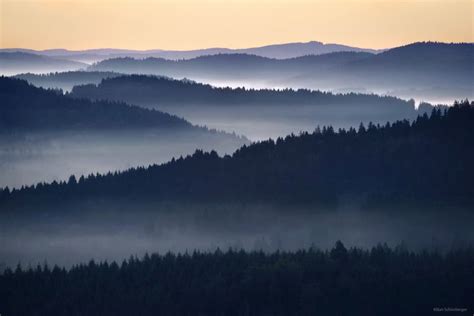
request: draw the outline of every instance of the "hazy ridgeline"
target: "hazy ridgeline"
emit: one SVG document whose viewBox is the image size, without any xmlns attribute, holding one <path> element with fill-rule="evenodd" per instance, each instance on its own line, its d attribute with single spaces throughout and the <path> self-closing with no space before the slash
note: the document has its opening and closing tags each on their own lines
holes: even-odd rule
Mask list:
<svg viewBox="0 0 474 316">
<path fill-rule="evenodd" d="M 381 50 L 360 48 L 337 44 L 325 44 L 315 41 L 311 41 L 304 43 L 288 43 L 241 49 L 217 48 L 212 48 L 192 50 L 166 50 L 158 49 L 146 50 L 116 49 L 98 49 L 76 50 L 57 49 L 43 50 L 19 49 L 0 49 L 0 52 L 18 52 L 46 56 L 55 58 L 59 58 L 86 63 L 92 63 L 112 58 L 124 57 L 143 58 L 153 57 L 174 60 L 189 59 L 207 55 L 224 54 L 234 54 L 238 53 L 243 54 L 250 54 L 264 57 L 281 59 L 299 57 L 309 55 L 318 55 L 336 52 L 358 52 L 377 53 Z"/>
<path fill-rule="evenodd" d="M 428 103 L 417 110 L 413 101 L 407 101 L 392 97 L 351 93 L 347 94 L 335 94 L 319 91 L 286 89 L 282 90 L 231 88 L 219 88 L 187 80 L 174 80 L 169 78 L 140 75 L 130 75 L 104 79 L 97 85 L 91 84 L 74 87 L 69 95 L 76 98 L 88 98 L 94 100 L 104 100 L 121 101 L 163 111 L 181 116 L 194 123 L 247 136 L 252 140 L 261 140 L 280 137 L 293 133 L 297 134 L 303 131 L 313 131 L 316 126 L 330 125 L 336 128 L 358 127 L 361 122 L 384 123 L 404 118 L 413 119 L 420 113 L 431 112 L 432 108 Z"/>
<path fill-rule="evenodd" d="M 244 143 L 249 143 L 246 139 L 202 127 L 197 127 L 182 119 L 162 112 L 130 106 L 122 103 L 101 101 L 97 102 L 67 98 L 57 91 L 48 91 L 30 86 L 24 81 L 16 79 L 0 78 L 0 95 L 2 102 L 0 109 L 0 169 L 1 173 L 0 186 L 18 187 L 22 185 L 28 185 L 42 181 L 65 180 L 72 174 L 77 175 L 122 170 L 132 167 L 168 161 L 172 158 L 191 153 L 197 149 L 216 150 L 222 154 L 232 152 Z"/>
<path fill-rule="evenodd" d="M 385 94 L 434 103 L 450 103 L 455 99 L 473 98 L 474 45 L 470 43 L 454 44 L 424 42 L 393 48 L 376 54 L 362 50 L 341 48 L 325 54 L 314 53 L 310 50 L 306 56 L 296 53 L 287 53 L 279 47 L 274 48 L 276 52 L 260 53 L 256 51 L 226 51 L 212 50 L 175 60 L 172 55 L 162 55 L 138 54 L 128 51 L 106 55 L 111 58 L 77 55 L 78 59 L 66 60 L 72 56 L 66 52 L 0 52 L 0 74 L 13 75 L 29 72 L 36 73 L 43 73 L 84 69 L 91 71 L 117 72 L 131 74 L 149 74 L 172 77 L 177 79 L 188 78 L 218 86 L 257 88 L 302 88 L 323 90 L 337 92 L 352 92 Z M 81 60 L 82 56 L 86 59 L 102 61 L 90 66 L 71 60 Z M 68 90 L 71 86 L 65 77 L 65 82 L 61 83 L 61 88 Z M 287 59 L 274 59 L 278 55 Z"/>
<path fill-rule="evenodd" d="M 170 78 L 139 75 L 128 76 L 116 73 L 102 72 L 67 72 L 43 75 L 25 74 L 16 76 L 37 86 L 69 90 L 74 86 L 69 96 L 88 99 L 121 101 L 170 113 L 186 119 L 193 123 L 246 136 L 252 140 L 261 140 L 280 137 L 293 133 L 297 134 L 302 131 L 313 131 L 316 126 L 331 125 L 336 128 L 356 127 L 363 121 L 366 125 L 370 122 L 383 124 L 387 122 L 405 118 L 412 119 L 418 115 L 432 110 L 431 106 L 425 103 L 416 109 L 413 101 L 407 101 L 392 97 L 351 93 L 343 94 L 334 94 L 318 91 L 285 89 L 281 90 L 258 90 L 239 88 L 218 88 L 188 80 L 175 80 Z"/>
<path fill-rule="evenodd" d="M 258 88 L 302 88 L 328 90 L 338 92 L 356 92 L 386 94 L 436 103 L 451 103 L 453 99 L 473 98 L 473 76 L 474 44 L 416 43 L 391 49 L 378 54 L 347 52 L 340 52 L 316 56 L 306 56 L 281 60 L 242 54 L 224 54 L 198 57 L 193 59 L 175 61 L 156 58 L 137 59 L 129 58 L 120 58 L 105 60 L 91 66 L 88 70 L 101 71 L 112 71 L 131 74 L 135 73 L 161 75 L 177 78 L 187 78 L 220 86 L 242 86 Z"/>
</svg>

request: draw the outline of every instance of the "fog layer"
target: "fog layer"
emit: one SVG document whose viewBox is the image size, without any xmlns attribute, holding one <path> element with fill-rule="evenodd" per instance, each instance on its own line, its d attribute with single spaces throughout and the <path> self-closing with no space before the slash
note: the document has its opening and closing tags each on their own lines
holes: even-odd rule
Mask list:
<svg viewBox="0 0 474 316">
<path fill-rule="evenodd" d="M 136 204 L 100 201 L 88 201 L 59 212 L 39 212 L 27 215 L 2 213 L 0 217 L 0 259 L 4 265 L 13 266 L 20 262 L 24 265 L 41 263 L 69 265 L 90 260 L 121 260 L 132 255 L 140 256 L 147 252 L 181 252 L 199 250 L 225 249 L 229 247 L 270 251 L 279 250 L 292 250 L 315 246 L 323 248 L 332 247 L 338 238 L 349 246 L 368 247 L 385 242 L 391 246 L 402 244 L 411 249 L 437 249 L 442 251 L 472 243 L 474 239 L 474 215 L 467 210 L 451 209 L 430 210 L 429 215 L 422 209 L 399 210 L 365 210 L 358 208 L 356 202 L 342 203 L 337 209 L 327 210 L 294 207 L 288 208 L 265 205 L 182 205 L 167 203 L 143 206 L 138 200 Z M 454 211 L 458 216 L 451 216 Z"/>
<path fill-rule="evenodd" d="M 252 141 L 265 140 L 269 138 L 275 139 L 279 137 L 284 137 L 292 133 L 297 134 L 304 131 L 311 132 L 319 126 L 332 126 L 336 129 L 353 127 L 358 128 L 361 122 L 367 125 L 370 122 L 384 124 L 388 121 L 407 118 L 412 119 L 416 117 L 418 111 L 404 111 L 395 107 L 390 112 L 385 106 L 378 109 L 375 105 L 369 109 L 350 105 L 290 105 L 238 105 L 229 107 L 214 105 L 148 105 L 152 108 L 182 117 L 194 124 L 203 125 L 228 132 L 234 132 L 239 135 L 244 135 Z"/>
<path fill-rule="evenodd" d="M 135 131 L 131 130 L 123 131 L 118 130 L 95 132 L 40 132 L 18 135 L 4 135 L 0 137 L 0 187 L 17 187 L 56 180 L 67 180 L 69 176 L 73 174 L 77 176 L 128 169 L 128 168 L 166 162 L 173 158 L 193 153 L 196 149 L 215 150 L 220 154 L 231 153 L 243 144 L 245 140 L 211 132 L 181 131 L 168 131 L 148 129 Z"/>
</svg>

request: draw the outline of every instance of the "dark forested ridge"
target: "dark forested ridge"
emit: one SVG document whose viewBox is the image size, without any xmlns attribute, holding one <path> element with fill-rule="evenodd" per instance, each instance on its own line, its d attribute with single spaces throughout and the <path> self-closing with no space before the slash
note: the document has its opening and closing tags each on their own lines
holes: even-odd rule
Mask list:
<svg viewBox="0 0 474 316">
<path fill-rule="evenodd" d="M 0 107 L 0 133 L 9 133 L 20 130 L 72 130 L 133 128 L 132 129 L 154 128 L 165 129 L 191 129 L 196 128 L 183 119 L 161 112 L 128 105 L 122 102 L 99 101 L 95 102 L 89 100 L 70 98 L 63 95 L 61 91 L 55 90 L 46 90 L 29 85 L 26 81 L 4 77 L 0 77 L 0 97 L 2 101 Z"/>
<path fill-rule="evenodd" d="M 141 75 L 130 75 L 104 79 L 99 85 L 92 84 L 79 86 L 75 86 L 69 94 L 73 97 L 122 101 L 138 104 L 175 104 L 179 105 L 196 104 L 208 105 L 212 104 L 223 105 L 279 105 L 296 106 L 301 104 L 310 105 L 353 105 L 359 108 L 367 108 L 374 107 L 380 110 L 387 109 L 394 112 L 406 113 L 415 112 L 414 101 L 405 101 L 394 97 L 352 93 L 346 94 L 334 94 L 326 92 L 303 89 L 298 90 L 288 89 L 280 90 L 262 89 L 258 90 L 242 88 L 220 88 L 188 80 L 175 80 L 170 78 Z"/>
<path fill-rule="evenodd" d="M 458 308 L 459 314 L 471 314 L 474 307 L 472 297 L 474 290 L 474 249 L 453 250 L 444 255 L 430 252 L 413 253 L 400 246 L 392 250 L 386 246 L 378 246 L 368 250 L 353 248 L 347 250 L 341 242 L 337 242 L 334 248 L 328 251 L 314 249 L 273 253 L 234 251 L 206 253 L 147 255 L 140 259 L 133 257 L 120 263 L 93 262 L 77 265 L 69 270 L 57 267 L 40 266 L 28 269 L 19 267 L 13 270 L 7 269 L 0 276 L 1 310 L 7 315 L 398 315 L 436 315 L 436 308 Z"/>
<path fill-rule="evenodd" d="M 68 183 L 40 184 L 20 190 L 3 190 L 0 201 L 3 209 L 14 208 L 27 202 L 35 205 L 73 201 L 86 198 L 116 198 L 164 201 L 260 201 L 298 204 L 305 203 L 334 203 L 342 197 L 362 199 L 369 203 L 413 203 L 417 205 L 434 204 L 450 204 L 472 205 L 474 194 L 473 177 L 474 141 L 474 104 L 466 101 L 450 108 L 444 113 L 439 109 L 419 117 L 412 123 L 406 120 L 380 126 L 371 124 L 355 129 L 335 131 L 329 127 L 309 133 L 266 141 L 243 147 L 230 156 L 220 157 L 214 152 L 197 151 L 194 155 L 177 159 L 165 164 L 133 169 L 120 173 L 82 177 L 78 181 L 72 177 Z"/>
</svg>

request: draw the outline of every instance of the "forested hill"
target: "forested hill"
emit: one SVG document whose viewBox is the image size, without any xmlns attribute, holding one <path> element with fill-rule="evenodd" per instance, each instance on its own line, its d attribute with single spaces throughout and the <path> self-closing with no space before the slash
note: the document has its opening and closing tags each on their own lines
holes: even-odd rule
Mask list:
<svg viewBox="0 0 474 316">
<path fill-rule="evenodd" d="M 474 103 L 464 102 L 448 109 L 445 114 L 436 109 L 430 116 L 425 115 L 412 122 L 400 121 L 382 126 L 361 126 L 357 132 L 355 129 L 336 131 L 329 127 L 313 133 L 262 142 L 241 148 L 231 156 L 220 157 L 214 152 L 206 153 L 198 151 L 191 156 L 177 159 L 165 164 L 135 169 L 120 173 L 82 177 L 78 181 L 72 177 L 68 183 L 40 184 L 36 186 L 13 191 L 5 190 L 1 193 L 1 208 L 5 210 L 27 202 L 33 205 L 47 204 L 97 198 L 152 200 L 199 201 L 256 201 L 282 203 L 334 203 L 342 197 L 364 199 L 368 203 L 415 203 L 420 204 L 435 203 L 472 205 L 474 196 L 472 181 L 474 177 L 474 128 Z"/>
<path fill-rule="evenodd" d="M 260 90 L 240 88 L 220 88 L 187 80 L 176 80 L 168 78 L 142 75 L 130 75 L 104 79 L 97 85 L 92 84 L 74 87 L 70 95 L 74 97 L 96 99 L 104 99 L 122 101 L 138 104 L 177 104 L 181 105 L 192 104 L 213 104 L 224 105 L 228 104 L 241 105 L 249 104 L 262 105 L 282 105 L 295 106 L 300 104 L 321 105 L 355 105 L 362 108 L 368 107 L 389 108 L 395 111 L 414 111 L 414 101 L 405 101 L 394 97 L 352 93 L 346 94 L 335 94 L 319 91 L 313 91 L 304 89 L 296 90 L 289 89 L 279 90 L 264 89 Z"/>
<path fill-rule="evenodd" d="M 130 106 L 124 103 L 118 102 L 101 101 L 95 102 L 89 100 L 70 98 L 63 95 L 61 91 L 55 90 L 47 90 L 30 85 L 24 80 L 0 77 L 0 133 L 6 133 L 18 130 L 68 130 L 142 128 L 187 129 L 195 128 L 188 122 L 180 118 L 158 111 L 145 109 L 135 106 Z"/>
</svg>

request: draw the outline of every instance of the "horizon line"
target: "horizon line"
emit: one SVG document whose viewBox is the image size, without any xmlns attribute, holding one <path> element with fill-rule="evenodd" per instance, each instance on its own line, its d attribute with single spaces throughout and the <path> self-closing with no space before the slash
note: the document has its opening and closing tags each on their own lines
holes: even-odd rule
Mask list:
<svg viewBox="0 0 474 316">
<path fill-rule="evenodd" d="M 303 44 L 318 43 L 324 45 L 338 45 L 361 49 L 378 51 L 382 51 L 414 44 L 419 43 L 429 43 L 452 44 L 474 44 L 474 42 L 454 42 L 426 40 L 415 41 L 395 46 L 382 48 L 360 47 L 341 43 L 329 42 L 323 42 L 315 40 L 311 40 L 307 41 L 283 42 L 269 44 L 265 44 L 257 46 L 250 46 L 238 48 L 234 48 L 221 46 L 216 46 L 200 48 L 186 49 L 170 49 L 158 48 L 136 49 L 130 48 L 108 47 L 94 47 L 78 49 L 74 49 L 63 47 L 59 47 L 39 49 L 24 47 L 0 47 L 0 50 L 30 50 L 38 52 L 42 52 L 58 50 L 63 50 L 71 52 L 80 52 L 94 50 L 125 50 L 139 52 L 161 51 L 164 52 L 170 51 L 175 52 L 184 52 L 219 49 L 236 50 L 242 50 L 260 48 L 272 46 L 295 44 Z"/>
</svg>

